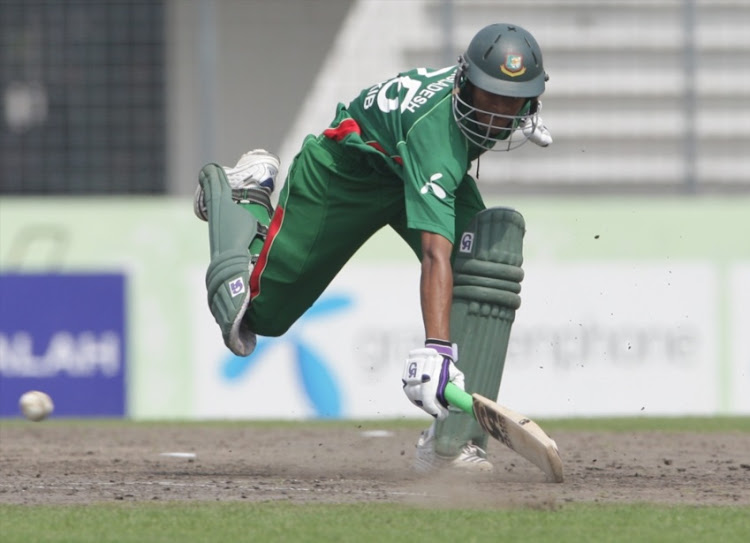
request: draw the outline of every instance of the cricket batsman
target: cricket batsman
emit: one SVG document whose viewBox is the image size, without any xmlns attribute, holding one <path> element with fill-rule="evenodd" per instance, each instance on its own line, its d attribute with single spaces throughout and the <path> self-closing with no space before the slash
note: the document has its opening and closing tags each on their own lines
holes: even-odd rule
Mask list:
<svg viewBox="0 0 750 543">
<path fill-rule="evenodd" d="M 211 259 L 206 276 L 208 303 L 228 348 L 239 357 L 252 354 L 257 336 L 280 336 L 311 306 L 359 247 L 381 228 L 391 226 L 412 249 L 421 264 L 420 299 L 425 341 L 406 354 L 401 386 L 409 399 L 435 419 L 417 442 L 415 468 L 422 472 L 442 468 L 492 470 L 485 456 L 487 436 L 471 416 L 451 410 L 443 394 L 448 381 L 494 400 L 498 395 L 512 322 L 519 306 L 524 222 L 520 212 L 507 208 L 486 209 L 474 179 L 468 174 L 472 162 L 486 151 L 509 151 L 530 140 L 543 148 L 553 142 L 539 115 L 546 79 L 540 46 L 528 31 L 514 24 L 492 24 L 478 31 L 456 65 L 436 69 L 416 68 L 369 87 L 347 105 L 339 103 L 332 124 L 318 135 L 308 135 L 292 163 L 275 210 L 270 203 L 280 159 L 265 150 L 249 151 L 231 168 L 209 163 L 201 170 L 193 208 L 197 216 L 208 223 Z"/>
</svg>

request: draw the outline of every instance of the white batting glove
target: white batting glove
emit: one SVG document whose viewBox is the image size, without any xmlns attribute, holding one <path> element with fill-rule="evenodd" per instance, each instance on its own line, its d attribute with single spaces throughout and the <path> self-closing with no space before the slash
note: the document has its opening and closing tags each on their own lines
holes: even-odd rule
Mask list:
<svg viewBox="0 0 750 543">
<path fill-rule="evenodd" d="M 404 392 L 411 402 L 440 421 L 448 416 L 448 404 L 444 395 L 446 385 L 451 382 L 464 390 L 464 375 L 455 365 L 451 357 L 440 353 L 434 348 L 428 347 L 411 350 L 405 365 L 402 379 Z"/>
<path fill-rule="evenodd" d="M 553 141 L 551 134 L 545 125 L 542 119 L 538 114 L 537 116 L 527 118 L 521 127 L 522 132 L 529 140 L 538 145 L 544 147 L 549 146 Z M 538 101 L 537 112 L 541 111 L 542 105 L 541 101 Z"/>
</svg>

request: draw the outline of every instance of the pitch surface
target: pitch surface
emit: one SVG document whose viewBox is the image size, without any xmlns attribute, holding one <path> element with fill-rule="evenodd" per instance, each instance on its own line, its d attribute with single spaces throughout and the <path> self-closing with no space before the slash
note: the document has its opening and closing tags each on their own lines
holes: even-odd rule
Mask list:
<svg viewBox="0 0 750 543">
<path fill-rule="evenodd" d="M 550 433 L 560 447 L 567 479 L 561 484 L 545 483 L 542 472 L 495 441 L 490 444 L 488 455 L 497 468 L 491 475 L 463 476 L 448 474 L 421 476 L 410 469 L 418 431 L 400 429 L 368 435 L 354 423 L 351 428 L 298 427 L 261 428 L 252 425 L 138 424 L 66 424 L 64 420 L 39 423 L 11 423 L 0 426 L 0 503 L 35 504 L 85 504 L 118 500 L 141 501 L 164 500 L 256 501 L 285 500 L 302 503 L 397 502 L 435 506 L 497 507 L 516 506 L 551 508 L 570 502 L 750 505 L 750 435 L 746 433 L 696 433 L 646 432 L 636 433 L 562 432 Z M 196 454 L 194 458 L 161 455 L 175 452 Z"/>
</svg>

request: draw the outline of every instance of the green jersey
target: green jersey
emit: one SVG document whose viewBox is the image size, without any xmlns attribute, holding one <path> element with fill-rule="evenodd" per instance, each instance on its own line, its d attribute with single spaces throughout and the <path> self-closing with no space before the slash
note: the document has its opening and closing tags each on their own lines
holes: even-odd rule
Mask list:
<svg viewBox="0 0 750 543">
<path fill-rule="evenodd" d="M 473 218 L 485 208 L 474 181 L 467 172 L 472 161 L 481 152 L 464 135 L 453 117 L 452 92 L 456 66 L 437 70 L 416 69 L 365 90 L 347 106 L 339 103 L 335 121 L 320 135 L 309 135 L 292 162 L 262 249 L 250 278 L 251 300 L 243 321 L 256 334 L 274 336 L 284 333 L 315 301 L 356 251 L 381 228 L 389 226 L 421 257 L 423 232 L 437 233 L 452 242 L 454 258 L 463 248 L 463 234 Z"/>
<path fill-rule="evenodd" d="M 387 176 L 403 181 L 408 228 L 436 232 L 454 240 L 456 195 L 460 185 L 465 182 L 473 183 L 467 172 L 472 162 L 482 151 L 468 141 L 453 118 L 452 94 L 456 65 L 436 70 L 420 68 L 402 73 L 394 78 L 366 89 L 347 106 L 339 104 L 335 120 L 324 135 L 377 157 L 370 162 L 394 175 Z"/>
</svg>

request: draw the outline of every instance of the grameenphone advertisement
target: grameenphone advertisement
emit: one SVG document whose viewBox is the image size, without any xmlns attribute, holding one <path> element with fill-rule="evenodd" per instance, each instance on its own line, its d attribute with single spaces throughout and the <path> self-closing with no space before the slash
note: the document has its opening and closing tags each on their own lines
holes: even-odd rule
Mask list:
<svg viewBox="0 0 750 543">
<path fill-rule="evenodd" d="M 73 417 L 120 417 L 126 413 L 125 276 L 115 273 L 87 273 L 83 274 L 53 273 L 28 274 L 0 273 L 0 416 L 19 416 L 18 399 L 27 390 L 41 390 L 51 395 L 55 405 L 54 415 Z"/>
</svg>

